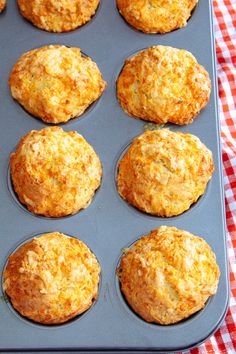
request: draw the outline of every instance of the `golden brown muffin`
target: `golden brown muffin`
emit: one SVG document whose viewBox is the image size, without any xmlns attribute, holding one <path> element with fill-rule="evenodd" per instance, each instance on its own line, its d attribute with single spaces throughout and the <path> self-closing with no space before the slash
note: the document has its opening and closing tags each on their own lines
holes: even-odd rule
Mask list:
<svg viewBox="0 0 236 354">
<path fill-rule="evenodd" d="M 187 51 L 165 46 L 155 46 L 142 51 L 128 59 L 127 59 L 117 82 L 117 95 L 120 103 L 125 112 L 134 117 L 161 124 L 169 122 L 181 125 L 191 123 L 200 110 L 205 107 L 209 100 L 211 89 L 211 83 L 208 72 L 200 65 L 192 54 Z"/>
<path fill-rule="evenodd" d="M 99 4 L 99 0 L 18 0 L 18 5 L 22 16 L 39 28 L 51 32 L 65 32 L 73 30 L 83 25 L 89 21 L 95 13 Z"/>
<path fill-rule="evenodd" d="M 79 48 L 70 48 L 60 45 L 50 45 L 44 47 L 32 50 L 21 56 L 14 66 L 10 75 L 9 82 L 12 95 L 28 112 L 48 123 L 56 123 L 67 122 L 69 119 L 80 116 L 92 103 L 100 97 L 106 86 L 106 82 L 102 80 L 102 76 L 97 66 L 89 57 L 84 57 Z"/>
<path fill-rule="evenodd" d="M 99 158 L 93 149 L 83 137 L 76 132 L 64 132 L 60 127 L 49 127 L 38 131 L 33 130 L 27 134 L 21 139 L 15 152 L 11 154 L 10 163 L 10 171 L 14 189 L 18 196 L 21 203 L 25 204 L 28 209 L 33 213 L 50 217 L 59 217 L 73 214 L 89 205 L 96 190 L 100 185 L 102 170 Z"/>
<path fill-rule="evenodd" d="M 174 227 L 161 226 L 159 229 L 153 231 L 148 235 L 143 237 L 128 249 L 122 257 L 118 272 L 122 291 L 129 304 L 135 312 L 148 322 L 153 322 L 166 325 L 175 323 L 188 317 L 203 308 L 208 298 L 216 293 L 220 274 L 215 255 L 208 244 L 201 238 L 193 235 L 187 231 L 179 230 Z"/>
<path fill-rule="evenodd" d="M 100 270 L 100 266 L 95 256 L 85 244 L 79 240 L 56 232 L 52 232 L 32 239 L 20 247 L 10 256 L 5 270 L 3 274 L 4 281 L 3 288 L 8 296 L 14 308 L 22 315 L 34 321 L 44 324 L 58 324 L 69 320 L 90 308 L 93 302 L 97 298 Z"/>
<path fill-rule="evenodd" d="M 191 15 L 191 13 L 197 4 L 198 0 L 117 0 L 117 5 L 119 10 L 121 14 L 129 24 L 138 30 L 148 33 L 165 33 L 186 26 L 187 22 Z"/>
<path fill-rule="evenodd" d="M 124 200 L 141 210 L 147 213 L 164 217 L 168 217 L 178 215 L 189 209 L 192 204 L 204 193 L 208 182 L 211 178 L 214 170 L 214 164 L 212 154 L 200 140 L 194 135 L 179 132 L 175 133 L 165 129 L 161 130 L 147 131 L 138 137 L 134 139 L 132 143 L 120 161 L 118 166 L 117 185 L 119 193 Z"/>
<path fill-rule="evenodd" d="M 6 0 L 0 0 L 0 13 L 5 9 L 6 5 Z"/>
</svg>

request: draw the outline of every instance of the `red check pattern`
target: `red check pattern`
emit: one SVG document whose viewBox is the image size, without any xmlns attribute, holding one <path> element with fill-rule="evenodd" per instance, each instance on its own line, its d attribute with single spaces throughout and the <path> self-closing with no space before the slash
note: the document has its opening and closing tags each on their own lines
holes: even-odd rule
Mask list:
<svg viewBox="0 0 236 354">
<path fill-rule="evenodd" d="M 215 30 L 219 95 L 220 99 L 219 101 L 221 130 L 222 152 L 224 167 L 224 181 L 226 210 L 227 230 L 227 239 L 229 262 L 231 293 L 230 291 L 230 306 L 224 322 L 219 330 L 207 341 L 199 347 L 192 350 L 188 353 L 195 354 L 219 353 L 236 354 L 236 0 L 213 0 L 213 4 L 215 16 Z"/>
</svg>

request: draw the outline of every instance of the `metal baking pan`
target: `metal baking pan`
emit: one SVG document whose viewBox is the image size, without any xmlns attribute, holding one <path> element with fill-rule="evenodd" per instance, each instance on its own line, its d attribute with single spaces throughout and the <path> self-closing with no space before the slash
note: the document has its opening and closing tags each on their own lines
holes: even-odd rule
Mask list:
<svg viewBox="0 0 236 354">
<path fill-rule="evenodd" d="M 229 289 L 225 232 L 225 221 L 219 129 L 219 120 L 217 108 L 217 87 L 215 61 L 211 1 L 200 0 L 186 28 L 163 35 L 149 35 L 133 30 L 119 15 L 114 0 L 102 0 L 97 13 L 90 23 L 75 31 L 62 34 L 51 34 L 38 29 L 23 19 L 18 12 L 16 1 L 10 0 L 6 12 L 0 14 L 0 88 L 1 156 L 0 165 L 1 185 L 0 190 L 1 212 L 0 259 L 1 273 L 9 255 L 18 245 L 34 235 L 50 231 L 58 231 L 81 238 L 93 251 L 101 264 L 102 271 L 99 298 L 90 311 L 70 322 L 59 326 L 45 326 L 32 323 L 16 314 L 7 302 L 1 288 L 0 315 L 0 351 L 52 350 L 111 351 L 178 351 L 199 345 L 218 328 L 226 313 Z M 160 44 L 189 50 L 194 54 L 199 62 L 209 71 L 213 86 L 210 102 L 192 125 L 180 127 L 169 124 L 170 129 L 189 132 L 199 137 L 214 154 L 215 172 L 204 196 L 188 211 L 178 217 L 168 218 L 160 218 L 146 215 L 127 205 L 118 195 L 115 183 L 116 168 L 119 157 L 133 138 L 143 132 L 145 122 L 128 117 L 123 111 L 116 100 L 116 80 L 126 58 L 137 51 L 150 46 Z M 8 77 L 13 65 L 23 52 L 48 44 L 61 44 L 80 47 L 82 51 L 96 61 L 109 86 L 97 104 L 79 119 L 72 120 L 62 126 L 66 131 L 77 130 L 92 144 L 99 155 L 103 166 L 103 177 L 102 184 L 90 206 L 83 211 L 71 217 L 56 219 L 51 219 L 35 216 L 25 210 L 14 199 L 9 185 L 8 172 L 9 155 L 15 148 L 21 136 L 33 129 L 42 129 L 46 125 L 38 119 L 33 118 L 12 99 L 8 86 Z M 116 268 L 123 249 L 143 235 L 162 225 L 173 226 L 187 230 L 206 239 L 216 254 L 221 273 L 218 291 L 207 303 L 204 309 L 190 318 L 175 325 L 163 326 L 146 323 L 132 312 L 121 295 L 116 275 Z"/>
</svg>

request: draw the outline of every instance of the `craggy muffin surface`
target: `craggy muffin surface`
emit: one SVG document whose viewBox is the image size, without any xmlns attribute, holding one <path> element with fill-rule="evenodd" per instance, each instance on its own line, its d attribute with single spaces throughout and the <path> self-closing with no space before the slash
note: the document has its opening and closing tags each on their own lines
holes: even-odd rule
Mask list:
<svg viewBox="0 0 236 354">
<path fill-rule="evenodd" d="M 97 298 L 100 270 L 100 266 L 95 256 L 85 244 L 79 240 L 57 232 L 53 232 L 35 238 L 24 244 L 19 248 L 9 257 L 7 265 L 3 275 L 4 279 L 3 287 L 8 296 L 14 308 L 22 315 L 34 321 L 44 324 L 58 324 L 69 320 L 90 308 L 93 302 Z"/>
<path fill-rule="evenodd" d="M 206 105 L 209 100 L 211 89 L 211 83 L 208 72 L 199 64 L 194 56 L 188 51 L 165 46 L 155 46 L 144 50 L 127 59 L 123 68 L 117 81 L 117 97 L 124 111 L 131 116 L 160 124 L 164 124 L 168 122 L 181 125 L 191 123 L 193 120 Z"/>
<path fill-rule="evenodd" d="M 183 230 L 179 230 L 174 227 L 161 226 L 161 227 L 140 239 L 129 248 L 122 257 L 118 272 L 122 291 L 128 303 L 135 312 L 148 322 L 153 322 L 166 325 L 178 322 L 190 316 L 203 308 L 208 298 L 216 293 L 220 274 L 215 255 L 208 244 L 203 239 Z"/>
<path fill-rule="evenodd" d="M 20 201 L 33 213 L 50 217 L 59 217 L 73 214 L 89 205 L 96 190 L 100 186 L 102 171 L 101 164 L 99 158 L 92 147 L 81 135 L 76 132 L 64 132 L 60 127 L 50 127 L 37 131 L 32 131 L 25 135 L 20 141 L 15 152 L 11 155 L 10 162 L 10 169 L 13 186 L 16 193 Z"/>
<path fill-rule="evenodd" d="M 102 79 L 102 75 L 97 66 L 89 57 L 84 57 L 81 53 L 80 49 L 73 47 L 69 48 L 62 45 L 50 45 L 44 47 L 32 50 L 22 55 L 14 66 L 10 74 L 9 83 L 12 95 L 28 112 L 48 123 L 61 123 L 82 115 L 89 106 L 101 96 L 106 86 L 106 82 Z"/>
<path fill-rule="evenodd" d="M 164 130 L 147 131 L 133 140 L 133 141 L 119 162 L 118 166 L 117 183 L 118 191 L 122 198 L 129 203 L 144 212 L 163 217 L 168 217 L 178 215 L 189 209 L 192 204 L 204 193 L 208 182 L 211 178 L 214 170 L 214 163 L 212 154 L 200 140 L 196 136 L 189 134 Z"/>
<path fill-rule="evenodd" d="M 95 13 L 99 4 L 99 0 L 18 0 L 18 5 L 22 16 L 32 23 L 37 27 L 44 30 L 52 32 L 64 32 L 73 30 L 83 25 L 88 22 Z"/>
<path fill-rule="evenodd" d="M 117 5 L 119 10 L 121 14 L 129 24 L 138 30 L 148 33 L 165 33 L 186 26 L 187 22 L 191 15 L 191 13 L 197 4 L 198 0 L 117 0 Z"/>
</svg>

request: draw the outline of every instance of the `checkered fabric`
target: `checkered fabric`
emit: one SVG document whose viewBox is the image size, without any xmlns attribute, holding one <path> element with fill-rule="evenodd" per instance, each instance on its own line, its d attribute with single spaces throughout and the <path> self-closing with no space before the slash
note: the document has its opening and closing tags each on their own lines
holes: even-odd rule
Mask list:
<svg viewBox="0 0 236 354">
<path fill-rule="evenodd" d="M 222 152 L 224 167 L 224 181 L 226 210 L 227 230 L 227 239 L 229 262 L 231 293 L 230 291 L 230 306 L 226 317 L 220 329 L 207 341 L 199 347 L 190 351 L 191 354 L 219 353 L 236 354 L 236 0 L 213 0 L 213 4 L 215 16 L 215 31 L 219 93 L 220 101 L 219 99 L 221 130 Z"/>
</svg>

